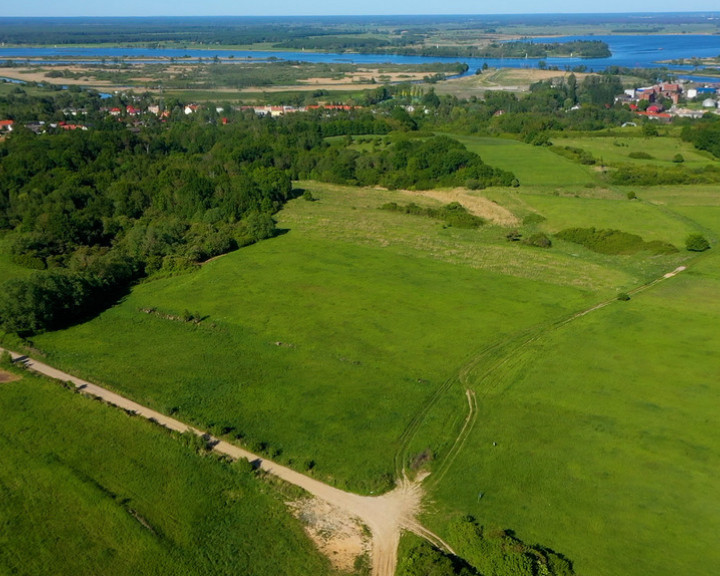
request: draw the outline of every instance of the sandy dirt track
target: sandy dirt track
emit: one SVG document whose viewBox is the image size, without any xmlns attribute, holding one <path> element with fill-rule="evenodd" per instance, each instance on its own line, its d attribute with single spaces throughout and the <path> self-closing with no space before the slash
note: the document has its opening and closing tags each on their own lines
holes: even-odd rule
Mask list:
<svg viewBox="0 0 720 576">
<path fill-rule="evenodd" d="M 25 356 L 10 351 L 14 361 L 36 372 L 63 382 L 71 383 L 82 393 L 99 398 L 110 404 L 144 417 L 177 432 L 191 431 L 196 434 L 209 437 L 214 445 L 213 450 L 236 459 L 245 458 L 254 463 L 261 469 L 285 481 L 302 488 L 311 494 L 342 510 L 350 516 L 358 519 L 369 528 L 372 534 L 372 548 L 373 576 L 393 576 L 396 568 L 398 547 L 401 531 L 408 530 L 451 552 L 451 548 L 440 538 L 420 525 L 416 518 L 421 506 L 422 490 L 419 482 L 411 482 L 406 477 L 399 480 L 395 489 L 383 495 L 368 497 L 345 492 L 252 453 L 232 444 L 212 437 L 207 433 L 130 400 L 120 395 Z"/>
</svg>

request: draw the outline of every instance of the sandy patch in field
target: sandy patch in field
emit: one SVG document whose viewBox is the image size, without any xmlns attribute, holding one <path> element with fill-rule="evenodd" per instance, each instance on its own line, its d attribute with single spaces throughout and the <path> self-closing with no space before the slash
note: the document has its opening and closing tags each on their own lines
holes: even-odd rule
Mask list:
<svg viewBox="0 0 720 576">
<path fill-rule="evenodd" d="M 405 194 L 412 196 L 422 196 L 438 200 L 446 204 L 452 202 L 458 202 L 464 206 L 470 213 L 502 226 L 516 226 L 520 224 L 520 220 L 508 209 L 485 198 L 477 195 L 463 188 L 449 190 L 401 191 Z"/>
<path fill-rule="evenodd" d="M 5 383 L 20 380 L 21 376 L 14 374 L 6 372 L 7 371 L 0 370 L 0 383 Z"/>
<path fill-rule="evenodd" d="M 335 569 L 347 572 L 353 572 L 355 568 L 355 561 L 359 557 L 370 553 L 371 545 L 369 537 L 365 535 L 357 520 L 349 517 L 347 513 L 318 498 L 309 498 L 288 504 L 293 514 L 303 522 L 306 531 L 321 552 L 328 557 Z"/>
<path fill-rule="evenodd" d="M 28 82 L 34 82 L 55 85 L 66 85 L 71 84 L 89 86 L 110 86 L 111 82 L 107 80 L 98 80 L 90 78 L 92 71 L 79 69 L 82 72 L 88 71 L 88 77 L 79 79 L 62 77 L 52 78 L 45 76 L 49 70 L 43 69 L 19 67 L 20 68 L 0 68 L 0 75 L 9 78 L 21 80 Z M 71 70 L 71 68 L 53 68 L 56 70 Z"/>
</svg>

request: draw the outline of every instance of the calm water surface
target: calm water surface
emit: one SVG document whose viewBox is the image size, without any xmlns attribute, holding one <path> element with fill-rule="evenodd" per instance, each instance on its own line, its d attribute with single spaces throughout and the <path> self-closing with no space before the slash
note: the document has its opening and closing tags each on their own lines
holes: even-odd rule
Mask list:
<svg viewBox="0 0 720 576">
<path fill-rule="evenodd" d="M 48 58 L 47 63 L 60 62 L 63 58 L 98 59 L 129 58 L 162 59 L 188 57 L 192 60 L 232 56 L 238 59 L 256 59 L 261 60 L 270 58 L 319 63 L 332 63 L 341 62 L 365 64 L 391 63 L 402 64 L 421 64 L 429 62 L 465 62 L 469 67 L 469 75 L 486 63 L 493 67 L 536 68 L 540 59 L 504 59 L 448 58 L 381 54 L 318 53 L 290 51 L 263 51 L 184 48 L 162 49 L 155 48 L 61 47 L 54 48 L 0 47 L 0 59 L 11 59 L 18 61 L 27 58 Z M 608 44 L 612 53 L 611 58 L 593 59 L 563 58 L 545 58 L 547 65 L 561 68 L 585 65 L 589 70 L 600 71 L 612 66 L 648 68 L 662 66 L 658 61 L 683 58 L 720 56 L 720 35 L 612 35 L 608 36 L 569 36 L 553 39 L 539 38 L 531 40 L 537 42 L 583 40 L 601 40 Z M 671 66 L 678 70 L 692 70 L 693 66 Z"/>
</svg>

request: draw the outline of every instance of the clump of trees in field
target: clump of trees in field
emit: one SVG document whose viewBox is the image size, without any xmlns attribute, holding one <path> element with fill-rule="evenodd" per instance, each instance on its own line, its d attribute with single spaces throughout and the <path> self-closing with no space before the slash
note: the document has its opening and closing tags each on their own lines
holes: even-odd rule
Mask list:
<svg viewBox="0 0 720 576">
<path fill-rule="evenodd" d="M 362 185 L 380 185 L 392 189 L 429 189 L 445 186 L 462 186 L 470 180 L 476 189 L 491 186 L 511 186 L 515 178 L 512 173 L 492 167 L 484 163 L 478 155 L 467 150 L 464 145 L 446 136 L 439 136 L 426 139 L 399 138 L 389 146 L 373 151 L 361 151 L 348 147 L 344 142 L 336 143 L 328 148 L 317 148 L 306 151 L 301 151 L 295 163 L 297 177 L 316 179 L 339 184 Z"/>
<path fill-rule="evenodd" d="M 682 132 L 682 139 L 691 142 L 699 149 L 707 151 L 720 159 L 720 119 L 716 115 L 706 114 L 703 118 L 694 125 L 685 127 Z"/>
</svg>

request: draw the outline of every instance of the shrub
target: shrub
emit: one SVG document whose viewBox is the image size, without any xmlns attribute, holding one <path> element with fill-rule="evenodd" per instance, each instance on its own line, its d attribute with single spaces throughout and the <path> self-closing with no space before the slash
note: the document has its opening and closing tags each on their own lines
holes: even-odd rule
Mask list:
<svg viewBox="0 0 720 576">
<path fill-rule="evenodd" d="M 651 186 L 663 184 L 690 184 L 715 183 L 720 182 L 720 168 L 712 164 L 697 168 L 691 169 L 679 164 L 662 166 L 642 164 L 633 165 L 622 165 L 608 175 L 610 183 L 618 185 L 636 185 Z"/>
<path fill-rule="evenodd" d="M 702 252 L 708 250 L 710 247 L 708 240 L 703 236 L 699 234 L 690 234 L 686 239 L 685 244 L 688 251 Z"/>
<path fill-rule="evenodd" d="M 560 155 L 584 165 L 594 165 L 597 161 L 590 152 L 581 148 L 569 146 L 553 149 L 553 151 Z"/>
<path fill-rule="evenodd" d="M 521 541 L 510 530 L 492 529 L 479 525 L 473 517 L 466 517 L 452 522 L 449 528 L 450 536 L 459 553 L 469 564 L 472 568 L 481 574 L 490 575 L 534 576 L 540 574 L 548 576 L 570 576 L 574 574 L 572 563 L 565 557 L 553 551 L 538 545 L 530 546 Z M 431 572 L 420 572 L 420 574 L 427 574 Z"/>
<path fill-rule="evenodd" d="M 684 157 L 680 154 L 679 153 L 674 156 L 672 161 L 675 163 L 683 163 L 684 161 Z"/>
<path fill-rule="evenodd" d="M 306 189 L 303 193 L 302 198 L 306 201 L 310 202 L 314 202 L 316 200 L 313 195 L 311 191 L 307 190 Z"/>
<path fill-rule="evenodd" d="M 13 363 L 12 358 L 10 352 L 9 352 L 5 350 L 0 354 L 0 366 L 6 367 L 10 367 Z"/>
<path fill-rule="evenodd" d="M 547 219 L 543 216 L 536 213 L 532 213 L 527 215 L 523 218 L 523 225 L 530 225 L 539 224 Z"/>
<path fill-rule="evenodd" d="M 629 153 L 628 157 L 635 159 L 654 159 L 654 157 L 648 153 L 643 151 L 634 151 Z"/>
<path fill-rule="evenodd" d="M 628 191 L 630 192 L 627 192 L 627 197 L 629 200 L 633 200 L 637 198 L 636 193 L 632 191 Z"/>
<path fill-rule="evenodd" d="M 476 190 L 481 188 L 481 182 L 477 179 L 471 178 L 473 179 L 468 179 L 465 183 L 465 187 L 471 190 Z"/>
<path fill-rule="evenodd" d="M 617 300 L 622 301 L 628 301 L 630 300 L 630 296 L 626 293 L 624 292 L 618 293 Z"/>
<path fill-rule="evenodd" d="M 545 233 L 536 233 L 527 238 L 524 242 L 526 245 L 543 248 L 549 248 L 553 245 L 550 239 Z"/>
</svg>

